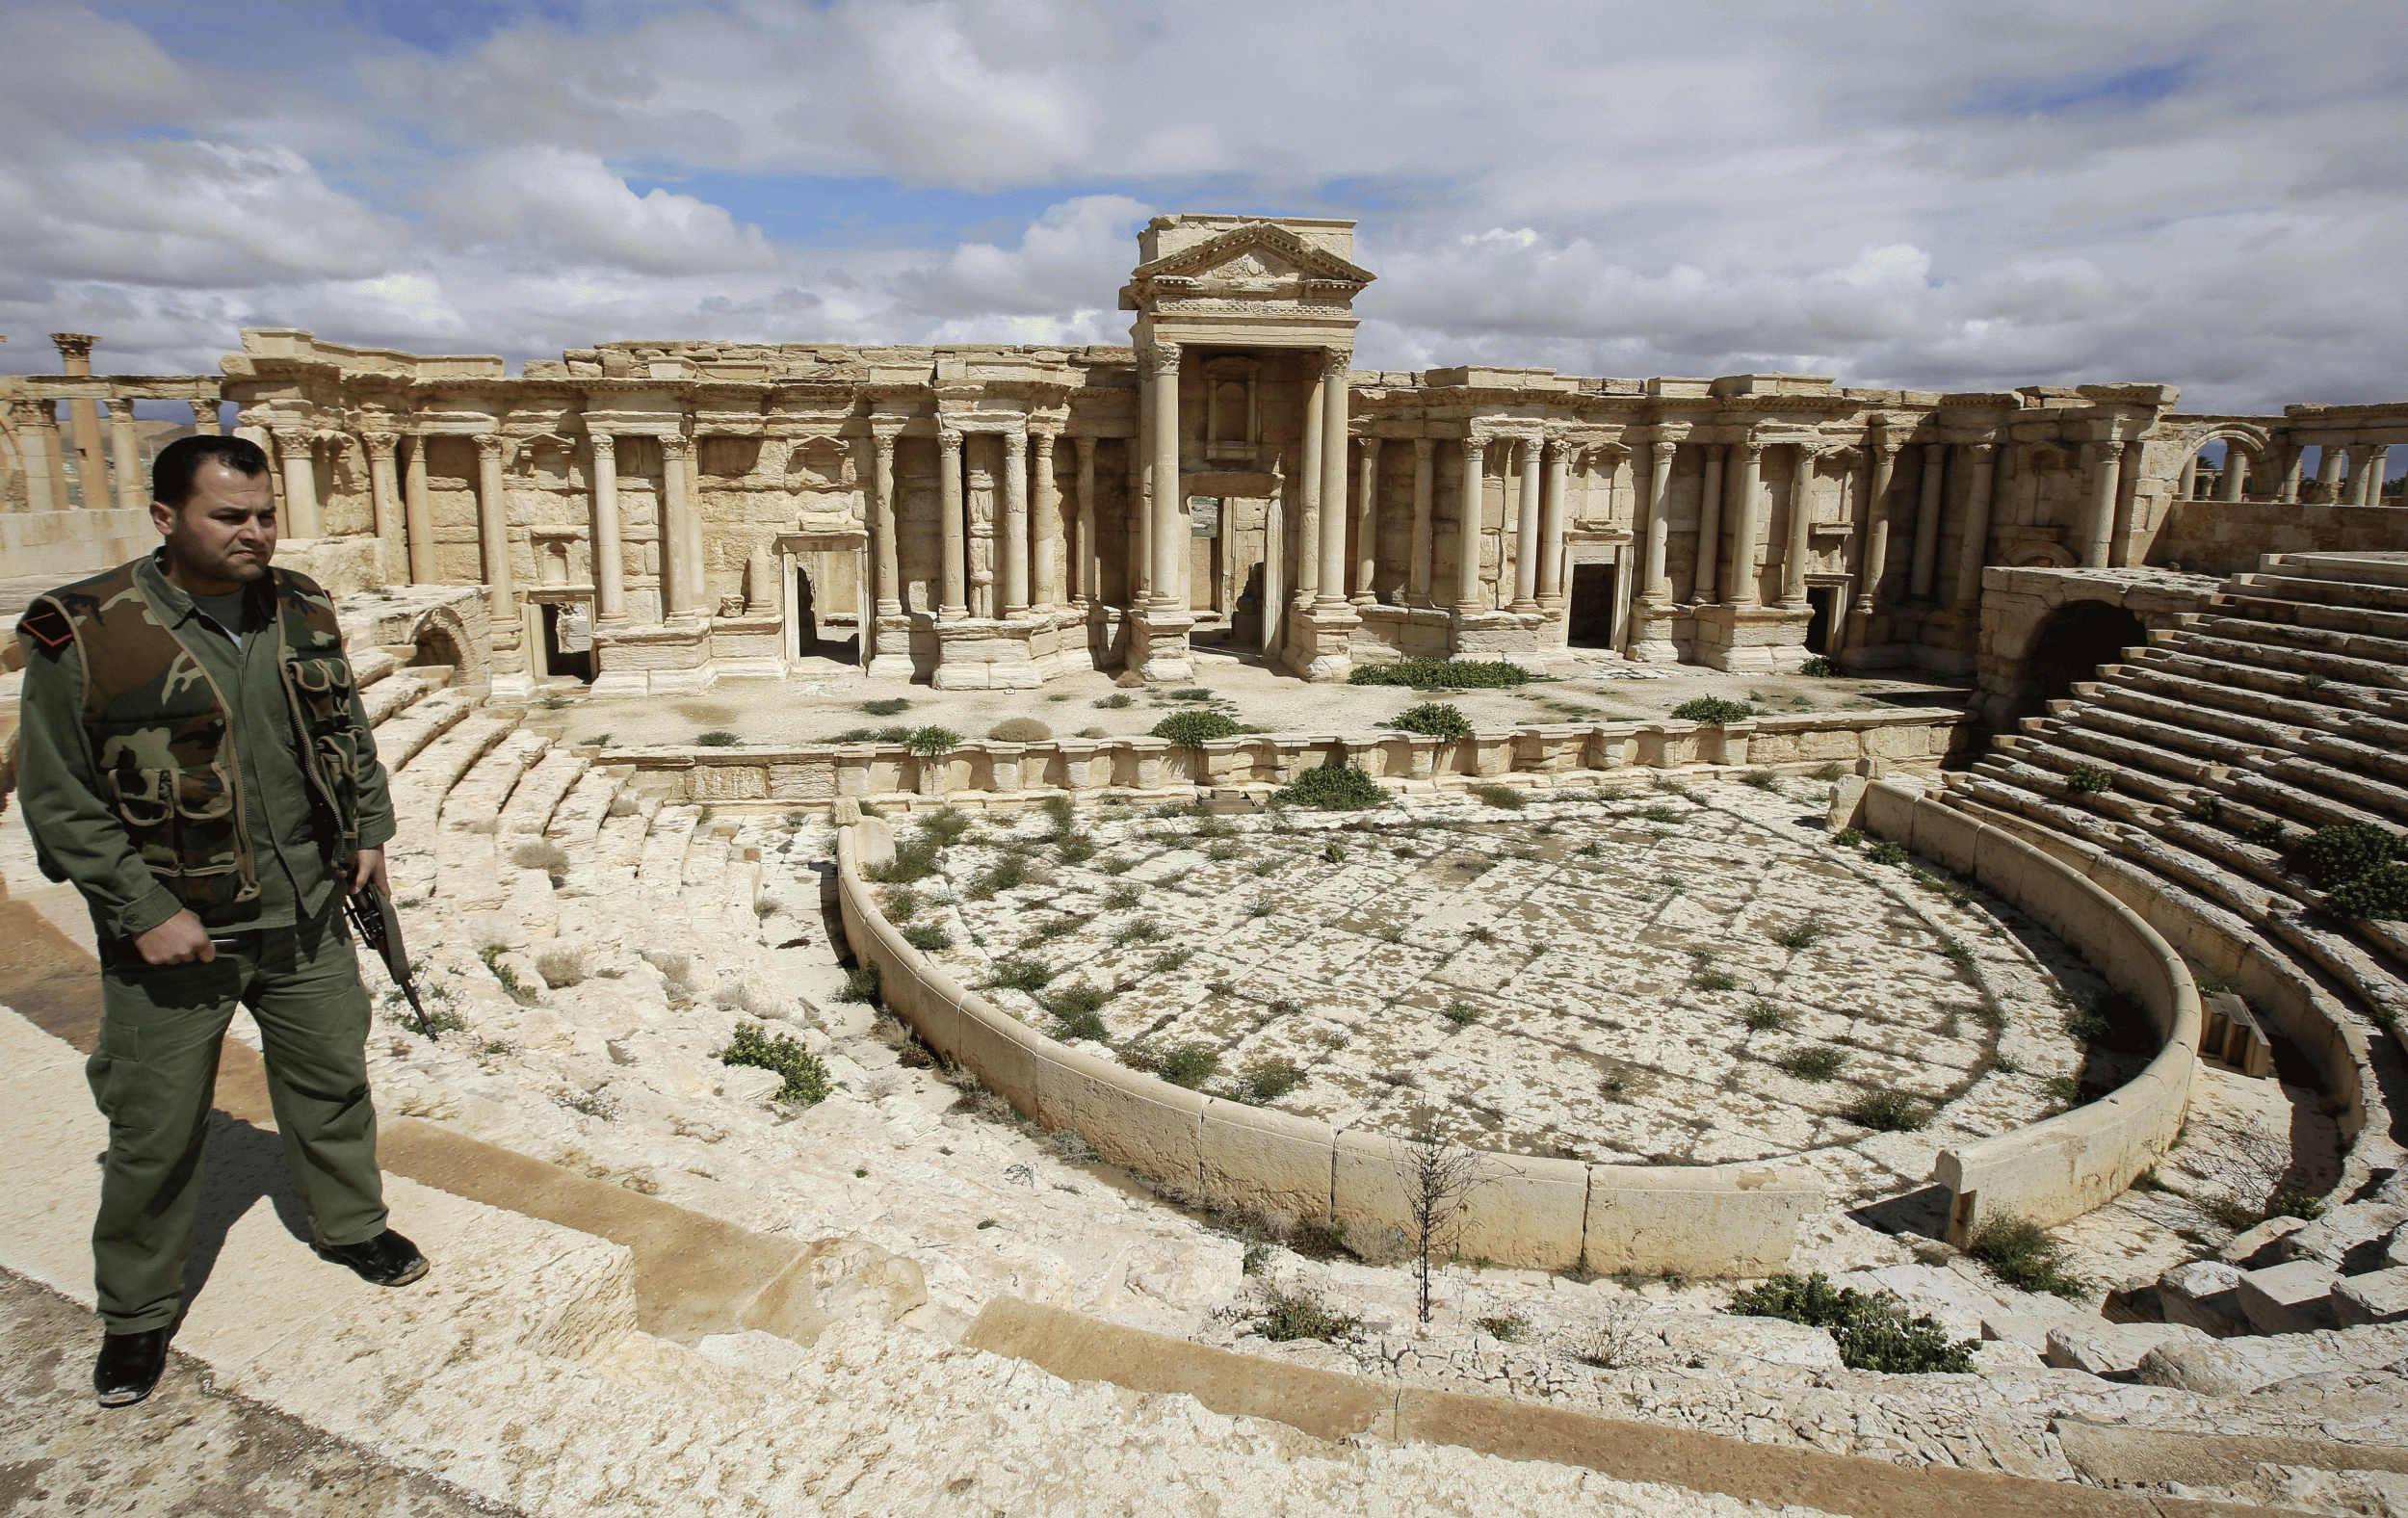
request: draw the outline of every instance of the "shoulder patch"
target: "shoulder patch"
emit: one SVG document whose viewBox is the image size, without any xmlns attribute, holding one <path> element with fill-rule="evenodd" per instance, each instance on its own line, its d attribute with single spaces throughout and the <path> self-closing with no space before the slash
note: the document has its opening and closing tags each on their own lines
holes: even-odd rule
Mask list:
<svg viewBox="0 0 2408 1518">
<path fill-rule="evenodd" d="M 65 614 L 54 604 L 45 601 L 35 605 L 22 615 L 17 625 L 18 635 L 34 644 L 53 652 L 73 641 L 72 624 Z"/>
</svg>

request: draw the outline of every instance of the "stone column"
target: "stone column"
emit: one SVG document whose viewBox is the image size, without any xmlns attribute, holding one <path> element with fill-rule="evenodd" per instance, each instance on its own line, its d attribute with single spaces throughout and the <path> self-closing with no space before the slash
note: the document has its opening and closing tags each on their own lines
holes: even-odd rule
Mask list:
<svg viewBox="0 0 2408 1518">
<path fill-rule="evenodd" d="M 1960 457 L 1967 471 L 1968 494 L 1952 604 L 1969 610 L 1978 605 L 1982 573 L 1986 561 L 1993 500 L 1996 446 L 1990 442 L 1963 444 Z"/>
<path fill-rule="evenodd" d="M 2107 568 L 2115 505 L 2119 482 L 2122 447 L 2119 441 L 2088 442 L 2083 445 L 2085 464 L 2091 475 L 2092 496 L 2083 522 L 2078 556 L 2081 568 Z"/>
<path fill-rule="evenodd" d="M 404 474 L 404 516 L 408 554 L 408 570 L 411 584 L 432 584 L 436 578 L 435 547 L 429 491 L 426 455 L 431 440 L 424 435 L 405 434 L 402 440 L 406 453 Z"/>
<path fill-rule="evenodd" d="M 2228 440 L 2224 467 L 2216 497 L 2223 502 L 2237 502 L 2242 500 L 2248 470 L 2248 458 L 2236 442 Z"/>
<path fill-rule="evenodd" d="M 108 470 L 103 458 L 97 402 L 90 399 L 74 399 L 68 403 L 82 489 L 82 504 L 85 509 L 99 510 L 109 506 Z M 99 339 L 90 334 L 51 333 L 51 338 L 61 356 L 64 374 L 88 378 L 92 372 L 90 359 L 91 350 Z"/>
<path fill-rule="evenodd" d="M 1462 478 L 1459 510 L 1458 570 L 1454 610 L 1459 616 L 1475 615 L 1483 612 L 1479 574 L 1481 540 L 1484 439 L 1471 435 L 1462 444 Z"/>
<path fill-rule="evenodd" d="M 285 524 L 292 537 L 313 539 L 321 536 L 322 526 L 317 498 L 312 432 L 302 428 L 279 428 L 272 430 L 281 461 L 285 489 Z"/>
<path fill-rule="evenodd" d="M 1413 439 L 1415 456 L 1411 549 L 1407 602 L 1419 608 L 1431 605 L 1430 587 L 1433 530 L 1433 459 L 1434 440 L 1426 436 Z"/>
<path fill-rule="evenodd" d="M 591 497 L 591 532 L 596 622 L 615 624 L 626 620 L 622 527 L 617 486 L 615 434 L 599 431 L 589 435 L 592 458 Z"/>
<path fill-rule="evenodd" d="M 1081 607 L 1088 606 L 1101 599 L 1101 558 L 1097 543 L 1095 506 L 1095 436 L 1084 433 L 1074 436 L 1077 458 L 1077 505 L 1076 558 L 1073 600 Z"/>
<path fill-rule="evenodd" d="M 1297 477 L 1298 506 L 1296 590 L 1298 602 L 1308 604 L 1315 598 L 1320 583 L 1320 527 L 1322 473 L 1322 455 L 1325 432 L 1322 422 L 1328 386 L 1324 377 L 1317 372 L 1308 383 L 1300 447 L 1300 465 Z"/>
<path fill-rule="evenodd" d="M 213 399 L 197 399 L 188 402 L 192 411 L 196 435 L 222 435 L 222 428 L 220 417 L 220 400 Z"/>
<path fill-rule="evenodd" d="M 1811 549 L 1814 474 L 1820 445 L 1815 442 L 1794 443 L 1795 458 L 1790 497 L 1787 541 L 1784 553 L 1782 604 L 1790 609 L 1807 606 L 1806 567 Z"/>
<path fill-rule="evenodd" d="M 1033 580 L 1034 608 L 1050 613 L 1061 599 L 1057 560 L 1060 549 L 1061 528 L 1060 497 L 1056 481 L 1054 461 L 1055 433 L 1048 430 L 1035 432 L 1033 466 L 1034 475 Z"/>
<path fill-rule="evenodd" d="M 2296 503 L 2299 496 L 2302 450 L 2295 442 L 2282 445 L 2280 455 L 2282 465 L 2276 496 L 2282 503 Z"/>
<path fill-rule="evenodd" d="M 685 466 L 692 443 L 680 434 L 660 437 L 663 459 L 662 518 L 660 537 L 662 556 L 661 583 L 665 607 L 665 618 L 690 616 L 700 612 L 698 601 L 702 587 L 697 565 L 688 563 L 688 521 L 693 512 Z"/>
<path fill-rule="evenodd" d="M 1643 598 L 1654 607 L 1669 606 L 1671 595 L 1667 563 L 1669 530 L 1669 483 L 1678 444 L 1659 439 L 1639 441 L 1639 478 L 1646 483 L 1646 535 L 1642 567 Z"/>
<path fill-rule="evenodd" d="M 1188 544 L 1174 527 L 1185 504 L 1181 498 L 1179 415 L 1181 351 L 1179 345 L 1157 340 L 1147 356 L 1149 430 L 1152 452 L 1152 510 L 1149 515 L 1151 534 L 1148 575 L 1151 604 L 1165 610 L 1184 609 L 1182 562 Z"/>
<path fill-rule="evenodd" d="M 1525 439 L 1515 445 L 1519 452 L 1519 483 L 1515 526 L 1515 562 L 1510 610 L 1518 614 L 1534 614 L 1539 610 L 1536 598 L 1537 573 L 1539 553 L 1541 443 L 1536 439 Z"/>
<path fill-rule="evenodd" d="M 2119 471 L 2119 485 L 2115 501 L 2113 521 L 2110 531 L 2109 563 L 2112 567 L 2126 567 L 2132 547 L 2144 446 L 2138 438 L 2124 443 Z"/>
<path fill-rule="evenodd" d="M 893 617 L 903 615 L 902 588 L 895 513 L 894 463 L 898 437 L 903 423 L 895 422 L 872 428 L 875 458 L 873 477 L 872 522 L 875 588 L 873 593 L 876 617 Z"/>
<path fill-rule="evenodd" d="M 1562 611 L 1566 601 L 1563 584 L 1563 566 L 1568 501 L 1569 444 L 1559 438 L 1546 443 L 1540 527 L 1540 546 L 1536 593 L 1541 609 L 1551 613 Z"/>
<path fill-rule="evenodd" d="M 107 402 L 111 418 L 112 476 L 115 488 L 115 505 L 121 510 L 141 510 L 147 505 L 148 484 L 142 463 L 132 400 L 123 398 L 112 398 Z"/>
<path fill-rule="evenodd" d="M 1761 604 L 1754 556 L 1759 528 L 1761 455 L 1765 444 L 1753 436 L 1736 445 L 1740 465 L 1737 474 L 1729 563 L 1724 601 L 1735 608 L 1754 608 Z"/>
<path fill-rule="evenodd" d="M 1721 583 L 1717 573 L 1723 541 L 1722 523 L 1726 486 L 1725 459 L 1731 451 L 1727 444 L 1707 444 L 1704 453 L 1698 522 L 1692 577 L 1692 604 L 1712 603 Z M 1668 494 L 1668 473 L 1665 487 Z"/>
<path fill-rule="evenodd" d="M 2321 498 L 2326 503 L 2337 503 L 2340 498 L 2340 485 L 2348 458 L 2346 450 L 2340 445 L 2328 442 L 2320 445 L 2316 481 Z"/>
<path fill-rule="evenodd" d="M 396 438 L 390 432 L 364 432 L 360 437 L 368 459 L 372 512 L 376 536 L 380 543 L 379 569 L 381 583 L 389 583 L 397 563 L 406 561 L 407 542 L 396 486 L 394 460 Z"/>
<path fill-rule="evenodd" d="M 477 433 L 475 443 L 479 456 L 478 506 L 484 574 L 488 589 L 491 618 L 498 626 L 509 618 L 513 604 L 504 470 L 506 439 L 496 432 Z"/>
<path fill-rule="evenodd" d="M 1317 606 L 1334 607 L 1345 605 L 1346 545 L 1347 442 L 1350 419 L 1348 384 L 1350 351 L 1325 349 L 1322 366 L 1322 527 Z"/>
<path fill-rule="evenodd" d="M 20 400 L 11 405 L 27 489 L 28 511 L 51 511 L 65 509 L 64 495 L 55 492 L 55 432 L 50 420 L 50 403 Z"/>
<path fill-rule="evenodd" d="M 2198 455 L 2194 447 L 2186 458 L 2178 487 L 2176 498 L 2182 500 L 2195 499 L 2198 465 Z"/>
<path fill-rule="evenodd" d="M 1855 609 L 1860 615 L 1869 616 L 1874 612 L 1886 573 L 1891 533 L 1891 517 L 1888 499 L 1899 445 L 1876 434 L 1868 447 L 1871 454 L 1871 481 L 1865 505 L 1866 522 L 1866 544 Z"/>
<path fill-rule="evenodd" d="M 1151 517 L 1145 440 L 1146 411 L 1141 386 L 1139 411 L 1140 432 L 1127 441 L 1128 477 L 1125 543 L 1125 558 L 1126 604 L 1133 609 L 1145 604 L 1150 565 Z"/>
<path fill-rule="evenodd" d="M 1376 495 L 1377 485 L 1377 461 L 1382 439 L 1367 435 L 1361 439 L 1356 509 L 1356 549 L 1357 572 L 1351 599 L 1357 605 L 1373 604 L 1375 600 L 1377 528 Z"/>
<path fill-rule="evenodd" d="M 75 505 L 68 492 L 65 458 L 68 443 L 67 433 L 59 421 L 58 403 L 45 401 L 39 403 L 37 418 L 54 510 L 66 510 Z"/>
<path fill-rule="evenodd" d="M 1948 445 L 1944 443 L 1927 443 L 1923 446 L 1924 463 L 1910 570 L 1909 596 L 1925 601 L 1933 596 L 1941 510 L 1943 503 Z"/>
<path fill-rule="evenodd" d="M 1001 617 L 1025 619 L 1030 609 L 1030 538 L 1027 434 L 1017 427 L 1003 437 L 1005 455 L 1003 525 L 999 582 Z"/>
<path fill-rule="evenodd" d="M 2349 479 L 2348 503 L 2355 506 L 2374 506 L 2380 503 L 2382 475 L 2388 462 L 2388 446 L 2373 443 L 2350 449 L 2352 466 Z"/>
<path fill-rule="evenodd" d="M 963 448 L 961 432 L 949 426 L 939 426 L 939 451 L 941 574 L 939 619 L 963 619 L 969 616 L 963 480 Z"/>
</svg>

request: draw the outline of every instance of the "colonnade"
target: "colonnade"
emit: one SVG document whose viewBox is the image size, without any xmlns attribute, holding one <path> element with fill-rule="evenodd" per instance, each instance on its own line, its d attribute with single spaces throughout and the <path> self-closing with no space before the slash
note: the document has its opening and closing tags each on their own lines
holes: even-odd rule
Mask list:
<svg viewBox="0 0 2408 1518">
<path fill-rule="evenodd" d="M 2316 495 L 2322 504 L 2361 507 L 2379 505 L 2390 445 L 2381 443 L 2277 441 L 2259 447 L 2252 440 L 2227 435 L 2225 460 L 2214 472 L 2214 499 L 2231 503 L 2247 499 L 2250 482 L 2262 463 L 2271 465 L 2276 482 L 2269 498 L 2281 503 L 2296 503 L 2302 499 L 2304 453 L 2310 446 L 2319 447 L 2319 463 L 2314 482 Z M 2187 457 L 2177 492 L 2178 500 L 2202 500 L 2201 458 L 2196 445 Z"/>
<path fill-rule="evenodd" d="M 103 393 L 64 400 L 18 398 L 9 403 L 4 423 L 24 478 L 27 511 L 56 511 L 75 508 L 143 510 L 151 495 L 134 407 L 139 395 Z M 73 380 L 93 380 L 90 354 L 98 338 L 89 334 L 52 333 L 65 375 Z M 213 436 L 221 432 L 217 397 L 192 398 L 186 394 L 196 432 Z M 70 489 L 70 458 L 81 497 Z M 101 414 L 105 407 L 107 420 L 105 447 Z"/>
</svg>

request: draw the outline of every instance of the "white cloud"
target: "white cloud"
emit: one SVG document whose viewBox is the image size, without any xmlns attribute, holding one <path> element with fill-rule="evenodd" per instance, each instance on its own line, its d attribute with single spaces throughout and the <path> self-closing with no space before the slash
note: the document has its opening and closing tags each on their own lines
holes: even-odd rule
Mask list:
<svg viewBox="0 0 2408 1518">
<path fill-rule="evenodd" d="M 722 207 L 657 187 L 641 196 L 591 153 L 547 146 L 524 146 L 488 153 L 442 182 L 435 197 L 437 223 L 471 245 L 530 249 L 553 261 L 608 263 L 642 274 L 668 275 L 773 268 L 775 256 L 758 226 L 739 225 Z"/>
</svg>

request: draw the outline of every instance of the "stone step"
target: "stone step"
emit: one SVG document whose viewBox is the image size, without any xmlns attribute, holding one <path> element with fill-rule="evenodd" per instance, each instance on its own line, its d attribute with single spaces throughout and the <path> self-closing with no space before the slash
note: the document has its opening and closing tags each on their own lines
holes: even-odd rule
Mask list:
<svg viewBox="0 0 2408 1518">
<path fill-rule="evenodd" d="M 2318 734 L 2309 736 L 2302 746 L 2306 753 L 2334 769 L 2348 771 L 2408 786 L 2408 750 L 2391 746 L 2377 746 L 2360 742 Z"/>
<path fill-rule="evenodd" d="M 2115 741 L 2104 740 L 2095 745 L 2026 741 L 2020 742 L 2014 752 L 2023 762 L 2068 775 L 2078 769 L 2103 771 L 2111 778 L 2114 794 L 2180 809 L 2191 805 L 2196 787 L 2168 780 L 2124 761 L 2119 755 L 2100 751 Z M 2136 746 L 2114 745 L 2128 751 Z"/>
<path fill-rule="evenodd" d="M 686 859 L 693 835 L 699 823 L 697 808 L 687 805 L 664 806 L 651 820 L 651 826 L 642 841 L 637 864 L 636 880 L 641 887 L 670 897 L 682 886 L 686 868 Z"/>
<path fill-rule="evenodd" d="M 604 879 L 619 883 L 632 883 L 649 839 L 652 824 L 664 805 L 663 798 L 652 794 L 627 792 L 613 799 L 608 816 L 598 830 L 594 849 L 594 867 Z"/>
<path fill-rule="evenodd" d="M 2193 614 L 2187 626 L 2202 633 L 2270 647 L 2282 647 L 2341 656 L 2389 667 L 2408 667 L 2408 640 L 2380 638 L 2291 624 Z"/>
<path fill-rule="evenodd" d="M 2359 824 L 2370 825 L 2387 832 L 2398 832 L 2398 827 L 2370 811 L 2309 791 L 2286 778 L 2251 769 L 2236 770 L 2221 788 L 2233 798 L 2313 829 L 2328 826 Z"/>
<path fill-rule="evenodd" d="M 2383 611 L 2355 606 L 2292 601 L 2245 589 L 2219 592 L 2212 603 L 2212 609 L 2269 623 L 2287 623 L 2354 635 L 2365 635 L 2393 640 L 2408 639 L 2408 613 Z"/>
<path fill-rule="evenodd" d="M 2082 717 L 2059 723 L 2052 736 L 2058 745 L 2101 756 L 2127 767 L 2192 783 L 2221 779 L 2230 766 L 2195 758 L 2122 735 L 2107 724 L 2093 726 L 2086 712 Z"/>
<path fill-rule="evenodd" d="M 2397 553 L 2376 554 L 2340 552 L 2336 551 L 2266 556 L 2260 565 L 2265 571 L 2361 585 L 2408 588 L 2408 563 Z"/>
<path fill-rule="evenodd" d="M 2280 703 L 2278 720 L 2304 725 L 2332 725 L 2339 710 L 2381 714 L 2389 711 L 2389 691 L 2338 682 L 2315 683 L 2311 677 L 2208 657 L 2188 651 L 2188 644 L 2182 648 L 2155 647 L 2134 651 L 2134 663 L 2151 669 L 2211 683 L 2236 693 L 2261 693 L 2269 703 Z"/>
<path fill-rule="evenodd" d="M 2116 820 L 2137 825 L 2152 815 L 2146 806 L 2113 793 L 2073 793 L 2061 772 L 2021 762 L 1996 752 L 1977 762 L 1971 773 L 2010 789 L 2021 790 L 2069 809 L 2085 808 Z"/>
<path fill-rule="evenodd" d="M 2221 635 L 2180 629 L 2152 632 L 2150 644 L 2226 663 L 2296 675 L 2311 693 L 2332 688 L 2355 687 L 2381 694 L 2408 688 L 2408 662 L 2396 664 Z"/>
<path fill-rule="evenodd" d="M 544 830 L 545 838 L 563 848 L 576 867 L 590 867 L 601 829 L 608 819 L 613 800 L 623 792 L 624 778 L 616 771 L 588 766 L 553 811 Z"/>
<path fill-rule="evenodd" d="M 416 672 L 404 672 L 366 688 L 362 694 L 362 705 L 373 730 L 411 708 L 431 694 L 442 688 L 442 682 Z"/>
<path fill-rule="evenodd" d="M 476 710 L 482 698 L 466 690 L 449 689 L 433 693 L 374 730 L 379 756 L 390 775 L 398 777 L 419 753 Z"/>
<path fill-rule="evenodd" d="M 2183 753 L 2228 766 L 2267 751 L 2264 746 L 2230 740 L 2139 716 L 2097 702 L 2075 702 L 2062 715 L 2069 722 L 2087 731 L 2104 733 L 2166 751 Z"/>
<path fill-rule="evenodd" d="M 2340 713 L 2327 708 L 2308 706 L 2247 689 L 2237 689 L 2154 663 L 2101 666 L 2097 674 L 2102 685 L 2128 689 L 2240 719 L 2259 725 L 2246 729 L 2232 721 L 2213 725 L 2235 736 L 2249 736 L 2276 746 L 2296 747 L 2301 730 L 2347 731 Z"/>
<path fill-rule="evenodd" d="M 391 857 L 397 860 L 416 854 L 431 863 L 438 819 L 450 791 L 485 754 L 515 731 L 515 720 L 480 714 L 459 722 L 421 750 L 394 778 L 392 790 L 398 830 Z M 423 883 L 430 890 L 433 884 L 431 868 Z"/>
<path fill-rule="evenodd" d="M 503 810 L 499 827 L 503 835 L 545 836 L 559 805 L 590 768 L 590 761 L 568 748 L 555 746 L 522 775 Z"/>
<path fill-rule="evenodd" d="M 2346 771 L 2318 757 L 2290 756 L 2278 759 L 2270 758 L 2255 762 L 2254 767 L 2301 789 L 2334 797 L 2388 823 L 2394 832 L 2408 824 L 2408 789 Z"/>
<path fill-rule="evenodd" d="M 347 645 L 346 653 L 355 686 L 363 693 L 384 680 L 406 666 L 390 652 L 375 644 L 362 644 L 354 647 Z"/>
<path fill-rule="evenodd" d="M 2282 573 L 2260 571 L 2235 576 L 2233 585 L 2253 594 L 2302 603 L 2354 607 L 2374 610 L 2408 613 L 2408 585 L 2388 585 L 2321 577 L 2313 571 L 2302 573 L 2287 569 Z"/>
</svg>

